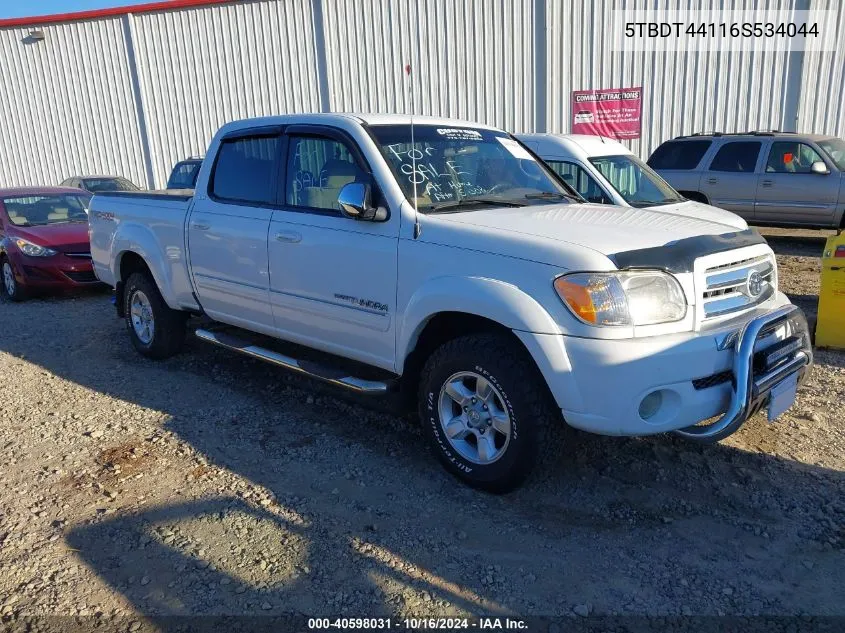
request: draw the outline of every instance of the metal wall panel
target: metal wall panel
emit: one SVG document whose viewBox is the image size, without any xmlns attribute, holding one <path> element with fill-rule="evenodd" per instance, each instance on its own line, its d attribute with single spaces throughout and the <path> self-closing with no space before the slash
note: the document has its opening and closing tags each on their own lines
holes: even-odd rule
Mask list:
<svg viewBox="0 0 845 633">
<path fill-rule="evenodd" d="M 29 36 L 31 28 L 0 29 L 0 84 L 3 88 L 0 98 L 0 186 L 57 184 L 71 175 L 88 174 L 121 174 L 142 185 L 145 181 L 138 123 L 130 86 L 127 55 L 120 18 L 41 26 L 45 39 L 39 42 Z"/>
<path fill-rule="evenodd" d="M 704 131 L 730 132 L 757 129 L 794 129 L 795 122 L 786 120 L 786 105 L 798 86 L 788 82 L 790 57 L 789 52 L 772 50 L 771 43 L 761 42 L 758 51 L 739 51 L 688 52 L 673 54 L 646 52 L 614 52 L 611 11 L 615 8 L 645 9 L 654 5 L 666 10 L 701 10 L 722 7 L 740 9 L 757 8 L 757 19 L 764 23 L 775 10 L 795 9 L 796 0 L 774 0 L 764 3 L 751 0 L 691 2 L 687 0 L 630 1 L 598 0 L 547 0 L 548 60 L 547 110 L 550 132 L 567 133 L 571 130 L 571 90 L 643 86 L 643 110 L 642 139 L 625 142 L 644 159 L 663 141 L 678 135 Z"/>
<path fill-rule="evenodd" d="M 809 40 L 810 45 L 804 56 L 797 129 L 803 132 L 835 135 L 845 138 L 845 46 L 840 45 L 835 51 L 819 51 L 818 47 L 823 43 Z M 845 42 L 845 11 L 840 0 L 814 0 L 814 7 L 839 11 L 836 22 L 833 26 L 835 42 Z"/>
<path fill-rule="evenodd" d="M 244 2 L 137 15 L 132 18 L 140 86 L 148 126 L 152 169 L 156 187 L 163 187 L 174 163 L 190 155 L 202 155 L 216 130 L 225 123 L 236 119 L 293 112 L 311 112 L 321 110 L 311 0 L 286 0 L 282 2 Z"/>
<path fill-rule="evenodd" d="M 410 108 L 403 71 L 406 64 L 411 62 L 417 113 L 462 118 L 500 126 L 513 131 L 529 131 L 535 128 L 534 48 L 535 1 L 527 0 L 322 0 L 331 111 L 408 112 Z"/>
<path fill-rule="evenodd" d="M 515 131 L 569 132 L 571 90 L 643 86 L 643 139 L 628 144 L 644 158 L 662 141 L 685 132 L 774 128 L 845 134 L 845 51 L 799 53 L 775 50 L 762 39 L 757 50 L 698 53 L 614 52 L 611 11 L 616 8 L 656 6 L 666 10 L 714 8 L 756 8 L 759 21 L 770 19 L 775 11 L 814 7 L 838 10 L 836 39 L 845 37 L 845 10 L 838 0 L 705 0 L 701 3 L 690 0 L 254 0 L 38 26 L 47 36 L 43 42 L 28 41 L 29 28 L 0 28 L 0 79 L 5 91 L 0 103 L 0 186 L 57 182 L 72 173 L 117 172 L 145 186 L 162 187 L 173 163 L 187 156 L 202 154 L 217 127 L 234 119 L 278 113 L 319 110 L 390 112 L 410 112 L 403 66 L 410 61 L 416 102 L 412 111 L 481 121 Z"/>
</svg>

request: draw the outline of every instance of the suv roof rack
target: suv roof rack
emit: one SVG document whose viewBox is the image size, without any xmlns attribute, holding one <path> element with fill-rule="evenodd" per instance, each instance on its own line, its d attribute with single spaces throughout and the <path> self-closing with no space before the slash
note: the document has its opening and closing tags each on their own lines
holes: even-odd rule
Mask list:
<svg viewBox="0 0 845 633">
<path fill-rule="evenodd" d="M 689 138 L 705 136 L 717 137 L 728 136 L 773 136 L 777 134 L 789 134 L 791 135 L 798 134 L 798 132 L 787 132 L 774 129 L 762 129 L 758 130 L 751 130 L 744 132 L 720 132 L 716 131 L 712 132 L 697 132 L 687 135 L 681 135 L 674 138 L 679 139 Z"/>
</svg>

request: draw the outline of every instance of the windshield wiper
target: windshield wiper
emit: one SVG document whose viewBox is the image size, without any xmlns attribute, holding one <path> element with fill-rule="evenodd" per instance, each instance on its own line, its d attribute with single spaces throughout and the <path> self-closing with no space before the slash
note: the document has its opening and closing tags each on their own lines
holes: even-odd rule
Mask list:
<svg viewBox="0 0 845 633">
<path fill-rule="evenodd" d="M 647 207 L 648 206 L 657 206 L 677 203 L 683 200 L 675 200 L 665 199 L 660 201 L 646 200 L 637 200 L 636 203 L 639 206 Z"/>
<path fill-rule="evenodd" d="M 535 194 L 527 194 L 523 197 L 527 199 L 536 199 L 540 200 L 547 199 L 561 199 L 568 198 L 581 203 L 581 199 L 571 194 L 560 192 L 543 191 Z"/>
<path fill-rule="evenodd" d="M 522 203 L 494 198 L 477 197 L 467 198 L 446 202 L 432 206 L 430 212 L 435 212 L 455 209 L 466 206 L 483 205 L 496 205 L 510 207 L 519 207 L 524 206 Z"/>
</svg>

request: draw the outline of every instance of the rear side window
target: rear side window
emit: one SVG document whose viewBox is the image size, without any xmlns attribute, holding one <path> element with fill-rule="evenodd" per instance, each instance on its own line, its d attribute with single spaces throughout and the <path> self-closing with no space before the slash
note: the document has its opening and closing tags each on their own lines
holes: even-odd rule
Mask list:
<svg viewBox="0 0 845 633">
<path fill-rule="evenodd" d="M 761 143 L 752 141 L 736 141 L 725 143 L 719 150 L 710 165 L 710 171 L 731 172 L 754 172 L 761 147 Z"/>
<path fill-rule="evenodd" d="M 690 170 L 696 167 L 711 145 L 711 140 L 694 140 L 692 141 L 669 141 L 659 146 L 652 154 L 647 163 L 651 167 L 656 170 Z"/>
<path fill-rule="evenodd" d="M 276 175 L 276 157 L 279 140 L 279 136 L 254 136 L 224 141 L 221 145 L 212 177 L 211 194 L 216 198 L 227 201 L 257 204 L 274 204 Z"/>
</svg>

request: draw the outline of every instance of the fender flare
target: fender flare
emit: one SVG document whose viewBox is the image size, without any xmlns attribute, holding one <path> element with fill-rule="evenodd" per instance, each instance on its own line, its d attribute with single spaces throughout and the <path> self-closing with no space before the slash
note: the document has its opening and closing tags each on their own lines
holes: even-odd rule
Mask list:
<svg viewBox="0 0 845 633">
<path fill-rule="evenodd" d="M 129 253 L 133 253 L 141 257 L 151 272 L 154 281 L 166 304 L 172 309 L 180 309 L 172 288 L 172 281 L 170 277 L 170 268 L 164 260 L 165 255 L 151 230 L 139 224 L 131 223 L 122 223 L 116 231 L 113 237 L 111 247 L 112 275 L 116 282 L 123 283 L 127 281 L 120 276 L 121 264 L 124 256 Z"/>
<path fill-rule="evenodd" d="M 397 371 L 401 374 L 406 359 L 415 346 L 423 329 L 435 315 L 446 312 L 458 312 L 490 319 L 511 330 L 548 334 L 561 334 L 560 327 L 536 299 L 516 286 L 502 281 L 483 277 L 443 276 L 428 280 L 415 291 L 408 302 L 400 321 L 397 336 Z"/>
</svg>

